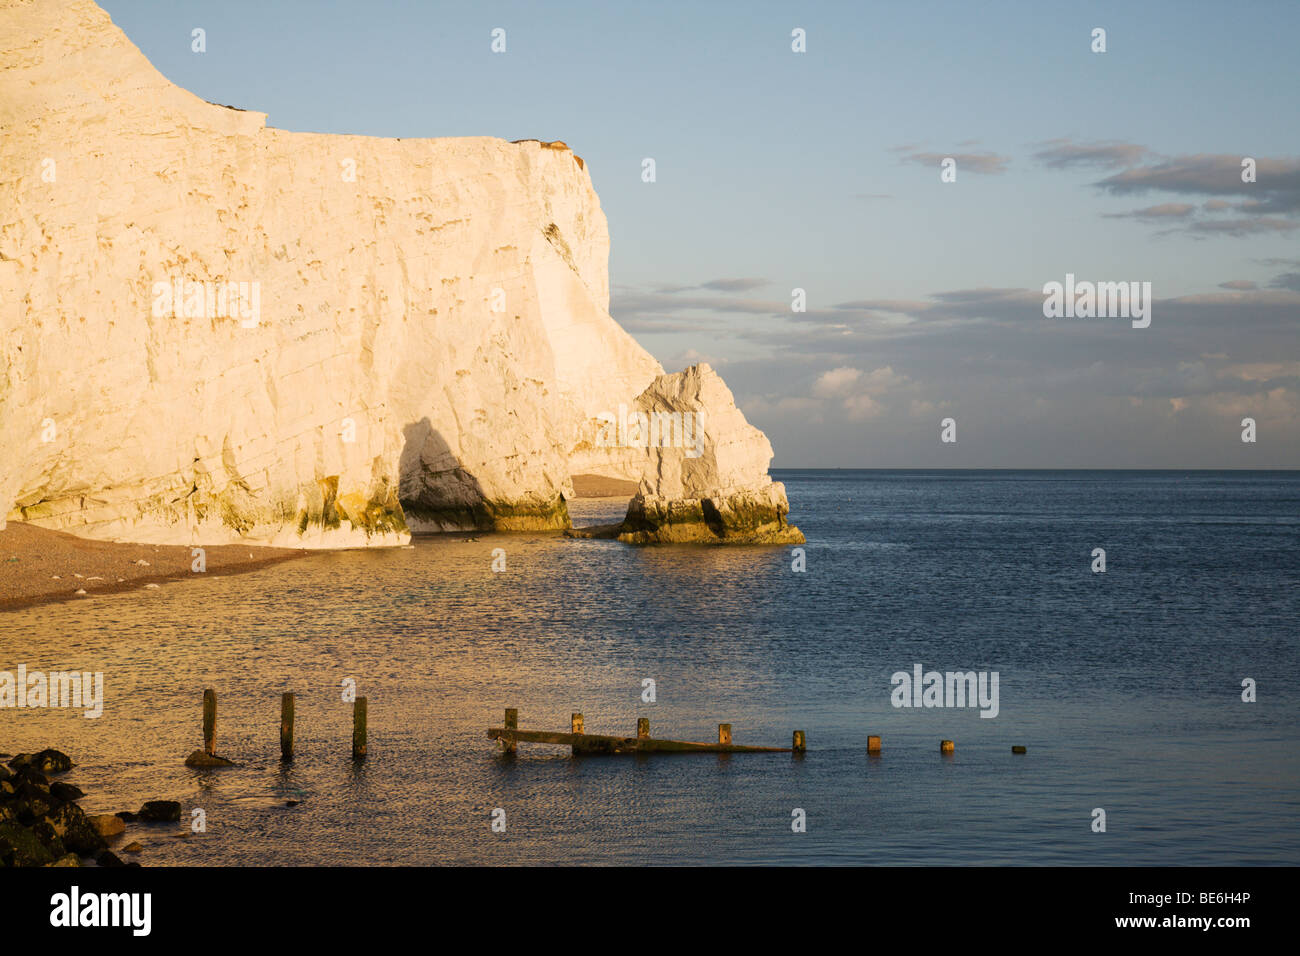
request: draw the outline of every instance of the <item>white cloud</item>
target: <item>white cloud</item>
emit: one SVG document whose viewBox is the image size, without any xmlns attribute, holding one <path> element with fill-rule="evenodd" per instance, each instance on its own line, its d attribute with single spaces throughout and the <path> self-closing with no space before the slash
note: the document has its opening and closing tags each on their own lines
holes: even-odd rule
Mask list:
<svg viewBox="0 0 1300 956">
<path fill-rule="evenodd" d="M 855 421 L 876 417 L 884 410 L 882 405 L 870 396 L 865 394 L 851 395 L 844 399 L 843 406 L 849 419 Z"/>
<path fill-rule="evenodd" d="M 812 387 L 812 396 L 827 400 L 838 400 L 849 420 L 858 421 L 880 415 L 886 409 L 879 399 L 889 392 L 908 382 L 908 378 L 893 371 L 892 367 L 886 366 L 865 373 L 860 369 L 848 366 L 841 366 L 825 372 L 817 378 Z"/>
<path fill-rule="evenodd" d="M 812 392 L 815 396 L 823 398 L 831 398 L 847 394 L 862 375 L 862 370 L 850 367 L 839 367 L 822 374 L 813 385 Z"/>
</svg>

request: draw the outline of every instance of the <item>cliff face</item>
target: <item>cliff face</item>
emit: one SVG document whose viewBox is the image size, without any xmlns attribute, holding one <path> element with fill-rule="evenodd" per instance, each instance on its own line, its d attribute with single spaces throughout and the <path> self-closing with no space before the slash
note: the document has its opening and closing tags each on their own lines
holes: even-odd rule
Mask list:
<svg viewBox="0 0 1300 956">
<path fill-rule="evenodd" d="M 412 530 L 492 527 L 507 530 L 566 527 L 571 473 L 640 479 L 644 457 L 598 441 L 602 414 L 633 402 L 664 370 L 608 316 L 608 229 L 585 166 L 565 145 L 478 138 L 397 140 L 287 132 L 265 127 L 266 115 L 209 104 L 167 82 L 91 0 L 0 0 L 0 516 L 94 537 L 189 543 L 254 540 L 303 546 L 398 543 Z"/>
</svg>

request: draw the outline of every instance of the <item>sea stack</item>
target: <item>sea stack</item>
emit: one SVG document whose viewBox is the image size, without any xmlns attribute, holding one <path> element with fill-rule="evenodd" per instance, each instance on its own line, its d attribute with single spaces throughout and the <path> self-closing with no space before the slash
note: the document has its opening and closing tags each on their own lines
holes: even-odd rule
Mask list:
<svg viewBox="0 0 1300 956">
<path fill-rule="evenodd" d="M 268 126 L 265 113 L 209 103 L 167 81 L 92 0 L 0 0 L 0 334 L 0 429 L 6 449 L 0 471 L 0 528 L 6 518 L 94 538 L 173 544 L 260 543 L 309 548 L 401 544 L 415 531 L 486 529 L 520 531 L 566 529 L 574 473 L 640 482 L 621 538 L 628 541 L 793 541 L 783 488 L 766 480 L 772 448 L 735 408 L 729 391 L 706 365 L 671 376 L 609 316 L 608 229 L 586 165 L 563 142 L 488 138 L 392 139 L 282 131 Z M 706 448 L 701 459 L 682 460 L 681 449 L 608 447 L 594 440 L 612 411 L 635 404 L 701 410 Z"/>
<path fill-rule="evenodd" d="M 799 544 L 806 540 L 801 532 L 787 523 L 789 508 L 783 484 L 771 481 L 767 471 L 774 452 L 766 437 L 744 419 L 725 383 L 708 364 L 699 364 L 679 373 L 658 376 L 636 400 L 636 407 L 650 420 L 683 421 L 683 431 L 691 440 L 680 447 L 646 447 L 637 496 L 632 499 L 617 538 L 632 544 L 673 543 Z"/>
</svg>

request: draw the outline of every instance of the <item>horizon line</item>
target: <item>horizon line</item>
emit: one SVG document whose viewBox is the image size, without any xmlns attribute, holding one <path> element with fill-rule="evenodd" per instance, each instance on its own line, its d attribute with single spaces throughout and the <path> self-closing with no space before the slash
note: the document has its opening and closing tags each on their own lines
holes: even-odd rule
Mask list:
<svg viewBox="0 0 1300 956">
<path fill-rule="evenodd" d="M 974 471 L 1007 472 L 1018 471 L 1085 472 L 1110 471 L 1119 472 L 1147 472 L 1154 471 L 1177 472 L 1293 472 L 1300 473 L 1300 467 L 1242 467 L 1238 466 L 1208 467 L 1053 467 L 1031 466 L 1022 467 L 1010 466 L 986 467 L 932 466 L 816 466 L 771 465 L 769 471 L 815 470 L 824 471 Z"/>
</svg>

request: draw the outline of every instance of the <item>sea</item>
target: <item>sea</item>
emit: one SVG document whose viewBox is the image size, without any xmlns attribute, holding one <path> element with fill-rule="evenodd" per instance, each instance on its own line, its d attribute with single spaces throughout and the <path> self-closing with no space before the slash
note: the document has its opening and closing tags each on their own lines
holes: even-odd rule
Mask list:
<svg viewBox="0 0 1300 956">
<path fill-rule="evenodd" d="M 631 546 L 546 533 L 420 535 L 409 548 L 321 553 L 248 572 L 198 574 L 153 588 L 0 613 L 0 670 L 102 672 L 103 715 L 68 709 L 0 709 L 0 752 L 57 748 L 71 755 L 87 812 L 135 811 L 146 799 L 180 800 L 181 822 L 132 826 L 144 865 L 752 865 L 1271 865 L 1300 863 L 1300 472 L 779 470 L 804 547 Z M 566 748 L 524 743 L 510 756 L 487 734 L 514 707 L 522 730 L 566 731 L 581 712 L 587 733 L 631 736 L 646 717 L 653 737 L 710 742 L 727 722 L 737 744 L 789 747 L 794 730 L 805 732 L 807 752 L 573 757 Z M 218 695 L 217 749 L 238 766 L 191 770 L 183 758 L 200 745 L 204 689 Z M 296 758 L 279 760 L 281 693 L 296 694 Z M 573 501 L 575 525 L 618 520 L 624 500 Z M 367 757 L 351 758 L 352 692 L 368 699 Z M 985 702 L 949 692 L 947 673 L 984 680 Z"/>
</svg>

